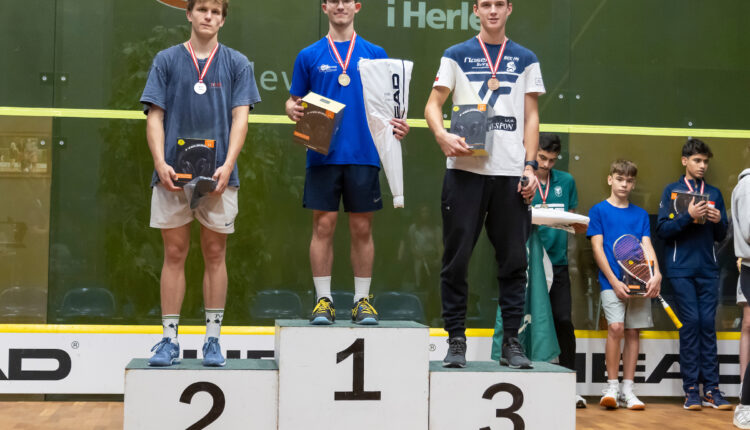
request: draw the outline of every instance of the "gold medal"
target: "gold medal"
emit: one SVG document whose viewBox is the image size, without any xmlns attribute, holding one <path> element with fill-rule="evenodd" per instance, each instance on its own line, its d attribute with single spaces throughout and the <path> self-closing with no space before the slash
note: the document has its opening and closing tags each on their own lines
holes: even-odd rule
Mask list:
<svg viewBox="0 0 750 430">
<path fill-rule="evenodd" d="M 346 87 L 350 85 L 351 79 L 346 73 L 343 73 L 338 76 L 338 83 L 342 86 Z"/>
<path fill-rule="evenodd" d="M 490 91 L 495 91 L 499 89 L 500 87 L 500 81 L 495 77 L 493 77 L 488 80 L 487 84 Z"/>
<path fill-rule="evenodd" d="M 547 209 L 549 208 L 547 204 L 546 203 L 542 203 L 540 207 L 543 209 Z"/>
</svg>

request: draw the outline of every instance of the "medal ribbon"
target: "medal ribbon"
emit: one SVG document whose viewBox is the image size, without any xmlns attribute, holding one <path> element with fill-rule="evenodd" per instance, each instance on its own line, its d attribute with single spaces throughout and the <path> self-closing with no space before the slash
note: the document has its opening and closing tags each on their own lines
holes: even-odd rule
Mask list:
<svg viewBox="0 0 750 430">
<path fill-rule="evenodd" d="M 688 189 L 691 193 L 695 191 L 694 190 L 693 188 L 686 177 L 684 178 L 683 178 L 686 185 L 687 185 Z M 705 184 L 705 180 L 702 180 L 701 183 L 700 194 L 704 194 Z M 697 181 L 696 179 L 696 183 L 697 185 Z"/>
<path fill-rule="evenodd" d="M 352 55 L 355 44 L 356 32 L 353 32 L 350 42 L 347 54 L 345 61 L 343 61 L 330 35 L 331 34 L 327 35 L 327 39 L 332 50 L 338 63 L 343 69 L 343 74 L 346 74 Z"/>
<path fill-rule="evenodd" d="M 537 185 L 540 193 L 540 196 L 542 200 L 542 204 L 546 205 L 546 201 L 548 196 L 551 185 L 551 178 L 548 178 L 547 186 L 546 188 L 546 192 L 542 189 L 541 182 L 542 181 L 538 181 Z"/>
<path fill-rule="evenodd" d="M 211 52 L 208 58 L 204 67 L 203 71 L 201 72 L 195 52 L 189 40 L 187 45 L 194 65 L 198 73 L 199 77 L 199 83 L 203 83 L 204 78 L 218 50 L 219 45 L 218 42 Z"/>
<path fill-rule="evenodd" d="M 491 72 L 492 78 L 495 78 L 504 54 L 504 53 L 508 39 L 506 37 L 503 42 L 497 59 L 493 67 L 493 64 L 488 51 L 485 44 L 478 34 L 476 37 L 478 41 L 486 59 Z"/>
</svg>

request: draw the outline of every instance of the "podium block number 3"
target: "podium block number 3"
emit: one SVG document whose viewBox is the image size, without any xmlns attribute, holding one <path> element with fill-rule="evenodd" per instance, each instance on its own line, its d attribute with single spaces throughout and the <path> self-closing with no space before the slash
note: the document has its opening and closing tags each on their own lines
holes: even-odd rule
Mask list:
<svg viewBox="0 0 750 430">
<path fill-rule="evenodd" d="M 508 408 L 496 410 L 496 417 L 509 419 L 513 424 L 515 430 L 525 430 L 525 423 L 520 415 L 515 413 L 522 407 L 524 400 L 523 393 L 520 388 L 515 385 L 508 383 L 500 383 L 491 386 L 484 392 L 482 397 L 483 399 L 492 400 L 495 395 L 501 392 L 506 392 L 510 394 L 512 398 L 512 403 Z M 490 427 L 484 427 L 479 430 L 490 430 Z"/>
<path fill-rule="evenodd" d="M 340 363 L 345 360 L 351 355 L 353 359 L 352 371 L 353 375 L 353 387 L 352 391 L 342 392 L 338 391 L 334 392 L 334 401 L 352 401 L 373 400 L 377 401 L 381 400 L 381 391 L 364 391 L 364 352 L 365 343 L 364 338 L 358 338 L 348 347 L 342 351 L 338 352 L 336 356 L 336 364 Z"/>
<path fill-rule="evenodd" d="M 199 392 L 207 392 L 212 396 L 213 404 L 208 413 L 198 421 L 187 428 L 186 430 L 199 430 L 203 429 L 215 421 L 220 417 L 224 410 L 226 402 L 224 394 L 220 387 L 210 382 L 197 382 L 188 386 L 181 395 L 180 402 L 190 404 L 194 395 Z"/>
</svg>

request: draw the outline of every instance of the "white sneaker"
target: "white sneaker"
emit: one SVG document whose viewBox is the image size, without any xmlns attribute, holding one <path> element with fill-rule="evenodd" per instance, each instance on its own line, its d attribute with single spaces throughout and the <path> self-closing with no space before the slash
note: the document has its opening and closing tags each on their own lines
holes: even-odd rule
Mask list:
<svg viewBox="0 0 750 430">
<path fill-rule="evenodd" d="M 621 407 L 625 407 L 630 410 L 645 410 L 645 404 L 637 398 L 636 394 L 632 393 L 621 393 L 619 398 Z"/>
<path fill-rule="evenodd" d="M 603 390 L 603 396 L 600 401 L 600 406 L 605 407 L 609 409 L 614 409 L 618 408 L 618 401 L 617 401 L 619 394 L 619 385 L 608 385 L 608 387 Z"/>
<path fill-rule="evenodd" d="M 745 405 L 739 404 L 735 409 L 733 422 L 736 427 L 742 429 L 750 429 L 750 405 Z"/>
<path fill-rule="evenodd" d="M 580 408 L 579 409 L 588 407 L 587 406 L 587 402 L 586 399 L 579 395 L 576 395 L 576 408 Z"/>
</svg>

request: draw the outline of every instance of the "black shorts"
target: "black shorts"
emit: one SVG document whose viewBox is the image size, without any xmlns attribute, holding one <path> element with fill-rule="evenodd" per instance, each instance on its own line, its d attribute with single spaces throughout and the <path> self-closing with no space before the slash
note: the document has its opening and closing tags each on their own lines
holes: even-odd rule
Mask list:
<svg viewBox="0 0 750 430">
<path fill-rule="evenodd" d="M 364 165 L 324 165 L 307 167 L 303 200 L 303 207 L 315 210 L 335 212 L 339 210 L 340 202 L 343 198 L 345 212 L 364 213 L 376 211 L 383 207 L 379 181 L 379 167 Z"/>
<path fill-rule="evenodd" d="M 740 283 L 740 287 L 742 292 L 746 299 L 750 300 L 750 267 L 742 263 L 741 267 L 740 278 L 739 277 Z"/>
</svg>

